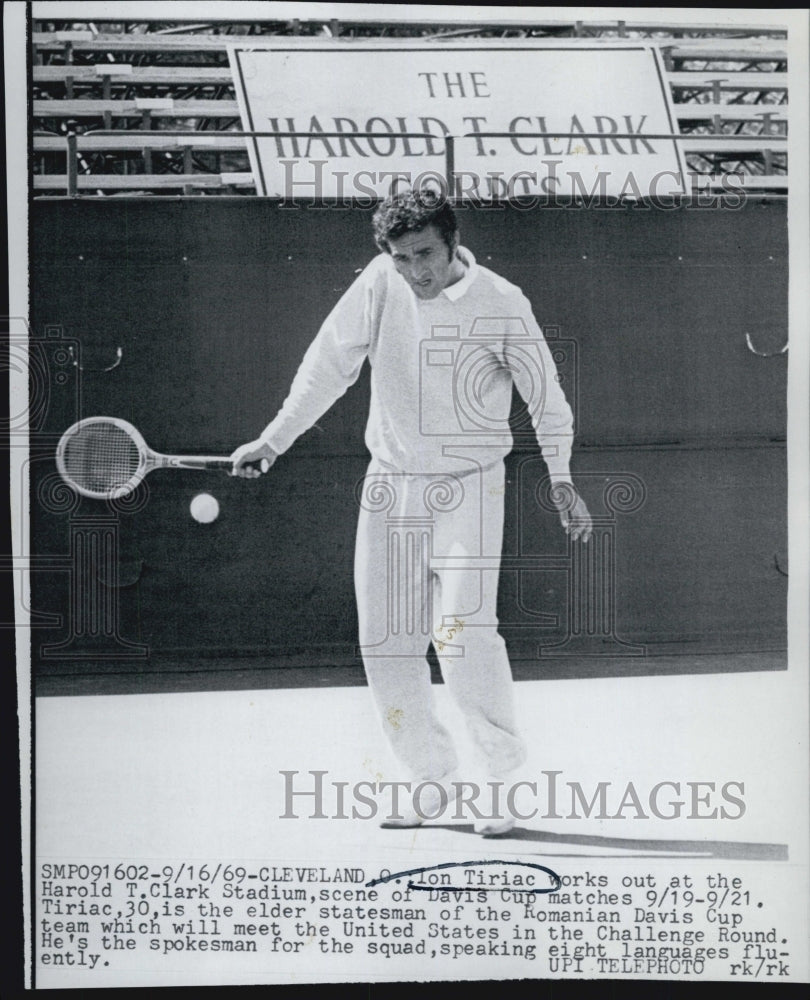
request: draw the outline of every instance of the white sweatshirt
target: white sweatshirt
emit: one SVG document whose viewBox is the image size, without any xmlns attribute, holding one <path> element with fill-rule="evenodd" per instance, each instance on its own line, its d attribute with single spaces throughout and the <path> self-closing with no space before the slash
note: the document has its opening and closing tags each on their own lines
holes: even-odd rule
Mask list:
<svg viewBox="0 0 810 1000">
<path fill-rule="evenodd" d="M 458 254 L 466 268 L 464 277 L 430 300 L 419 300 L 396 270 L 390 255 L 382 253 L 372 260 L 335 306 L 306 352 L 284 404 L 260 437 L 279 454 L 285 452 L 357 379 L 367 356 L 371 367 L 371 405 L 364 441 L 373 457 L 384 466 L 405 473 L 460 473 L 495 464 L 512 449 L 512 437 L 508 422 L 513 381 L 527 405 L 549 472 L 555 481 L 568 481 L 574 418 L 557 379 L 553 358 L 528 302 L 521 290 L 478 263 L 469 251 L 459 247 Z"/>
</svg>

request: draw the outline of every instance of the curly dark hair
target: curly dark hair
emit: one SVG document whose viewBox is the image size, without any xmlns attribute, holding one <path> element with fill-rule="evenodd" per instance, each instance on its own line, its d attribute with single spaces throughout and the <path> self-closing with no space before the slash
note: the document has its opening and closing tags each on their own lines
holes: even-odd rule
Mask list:
<svg viewBox="0 0 810 1000">
<path fill-rule="evenodd" d="M 451 252 L 455 250 L 458 238 L 458 225 L 455 213 L 446 199 L 432 189 L 420 191 L 409 190 L 392 195 L 380 203 L 373 216 L 373 229 L 375 241 L 379 249 L 387 253 L 391 253 L 389 240 L 398 238 L 408 232 L 419 232 L 434 223 L 441 237 Z"/>
</svg>

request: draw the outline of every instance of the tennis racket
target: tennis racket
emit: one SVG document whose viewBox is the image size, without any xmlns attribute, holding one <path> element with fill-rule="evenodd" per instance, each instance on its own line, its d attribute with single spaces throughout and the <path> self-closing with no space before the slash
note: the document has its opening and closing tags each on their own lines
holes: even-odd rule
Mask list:
<svg viewBox="0 0 810 1000">
<path fill-rule="evenodd" d="M 135 427 L 122 419 L 107 417 L 90 417 L 75 423 L 62 436 L 57 447 L 56 458 L 57 469 L 64 480 L 81 495 L 98 499 L 114 499 L 130 494 L 151 471 L 160 468 L 209 470 L 218 469 L 230 472 L 234 464 L 228 456 L 184 456 L 160 454 L 148 447 L 143 437 Z M 263 459 L 261 472 L 266 472 L 269 464 Z"/>
</svg>

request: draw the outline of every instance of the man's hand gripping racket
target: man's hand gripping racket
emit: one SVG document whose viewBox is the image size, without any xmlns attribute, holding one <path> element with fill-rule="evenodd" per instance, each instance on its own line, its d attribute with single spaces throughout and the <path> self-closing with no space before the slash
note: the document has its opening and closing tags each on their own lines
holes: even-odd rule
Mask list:
<svg viewBox="0 0 810 1000">
<path fill-rule="evenodd" d="M 259 439 L 241 446 L 234 451 L 231 456 L 232 468 L 231 474 L 245 478 L 255 478 L 268 471 L 277 458 L 277 453 L 267 444 Z"/>
</svg>

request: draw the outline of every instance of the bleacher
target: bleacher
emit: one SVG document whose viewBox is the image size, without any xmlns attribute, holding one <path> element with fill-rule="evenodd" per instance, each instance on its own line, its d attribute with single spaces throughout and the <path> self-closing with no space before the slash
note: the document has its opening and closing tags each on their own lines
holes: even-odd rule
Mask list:
<svg viewBox="0 0 810 1000">
<path fill-rule="evenodd" d="M 454 24 L 442 29 L 435 24 L 379 20 L 367 21 L 307 21 L 212 24 L 34 22 L 32 36 L 33 188 L 37 196 L 141 194 L 256 194 L 226 51 L 229 40 L 301 34 L 327 38 L 414 37 L 432 40 L 475 37 L 542 38 L 549 45 L 592 45 L 595 36 L 606 46 L 628 39 L 644 39 L 659 47 L 677 118 L 679 134 L 688 169 L 711 187 L 733 172 L 737 186 L 763 193 L 786 193 L 788 184 L 786 143 L 788 119 L 787 30 L 777 26 L 667 25 L 638 22 L 519 22 Z"/>
</svg>

